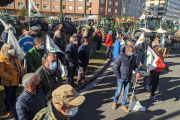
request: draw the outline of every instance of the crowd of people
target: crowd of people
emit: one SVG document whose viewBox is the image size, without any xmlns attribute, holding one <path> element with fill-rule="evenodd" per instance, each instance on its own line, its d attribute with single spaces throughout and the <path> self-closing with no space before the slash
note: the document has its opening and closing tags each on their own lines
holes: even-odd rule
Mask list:
<svg viewBox="0 0 180 120">
<path fill-rule="evenodd" d="M 10 26 L 6 26 L 4 31 L 2 32 L 0 44 L 1 49 L 0 54 L 0 72 L 1 84 L 4 88 L 5 92 L 4 101 L 7 113 L 10 116 L 14 116 L 16 120 L 31 119 L 37 120 L 44 119 L 53 119 L 64 120 L 75 115 L 78 111 L 78 106 L 84 102 L 85 98 L 84 96 L 78 96 L 77 91 L 72 87 L 77 87 L 87 82 L 85 79 L 85 75 L 90 57 L 90 52 L 87 39 L 82 37 L 81 28 L 69 38 L 69 44 L 67 44 L 65 37 L 65 32 L 62 23 L 50 31 L 50 36 L 54 42 L 64 53 L 59 52 L 55 53 L 46 53 L 45 44 L 41 31 L 41 26 L 39 25 L 31 27 L 30 31 L 23 29 L 19 40 L 26 36 L 30 36 L 34 38 L 34 47 L 29 50 L 26 55 L 27 63 L 27 74 L 25 74 L 25 70 L 22 63 L 19 59 L 13 46 L 11 43 L 7 43 L 8 35 L 8 31 L 13 28 Z M 105 44 L 107 48 L 106 54 L 106 58 L 109 62 L 114 57 L 113 71 L 117 78 L 117 88 L 113 102 L 112 109 L 116 109 L 120 94 L 122 97 L 122 102 L 121 107 L 125 112 L 129 112 L 126 106 L 127 99 L 131 82 L 133 69 L 136 73 L 136 79 L 140 79 L 140 69 L 145 61 L 147 50 L 146 40 L 137 46 L 134 46 L 138 39 L 137 39 L 134 34 L 131 35 L 132 39 L 128 39 L 124 33 L 117 36 L 113 49 L 113 33 L 111 30 L 107 33 Z M 156 62 L 157 68 L 151 71 L 149 76 L 144 76 L 144 86 L 145 90 L 148 90 L 147 96 L 154 101 L 156 101 L 155 92 L 159 83 L 159 75 L 162 71 L 162 69 L 168 70 L 168 66 L 164 62 L 164 57 L 169 57 L 169 53 L 171 40 L 167 35 L 163 35 L 162 39 L 156 38 L 152 43 L 152 48 L 159 58 L 160 59 Z M 92 39 L 93 43 L 92 50 L 93 53 L 100 52 L 102 40 L 102 36 L 99 29 L 95 29 Z M 68 73 L 65 86 L 64 84 L 63 86 L 61 72 L 59 68 L 59 61 L 67 66 Z M 23 91 L 20 96 L 16 99 L 16 92 L 19 84 L 23 84 Z M 75 83 L 74 78 L 77 68 L 78 68 L 77 84 Z M 149 89 L 147 86 L 147 79 L 149 79 Z M 111 53 L 114 49 L 114 55 Z"/>
</svg>

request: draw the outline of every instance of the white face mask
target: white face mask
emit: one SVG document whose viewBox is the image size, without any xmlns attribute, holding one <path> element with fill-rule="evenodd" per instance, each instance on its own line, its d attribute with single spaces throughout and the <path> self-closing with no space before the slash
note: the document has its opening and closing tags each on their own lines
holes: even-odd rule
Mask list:
<svg viewBox="0 0 180 120">
<path fill-rule="evenodd" d="M 78 111 L 78 107 L 73 107 L 75 108 L 70 109 L 70 113 L 68 114 L 64 114 L 68 117 L 72 117 L 76 115 Z"/>
<path fill-rule="evenodd" d="M 15 55 L 15 50 L 13 49 L 11 49 L 7 52 L 10 54 Z"/>
<path fill-rule="evenodd" d="M 79 43 L 76 41 L 73 43 L 77 45 Z"/>
<path fill-rule="evenodd" d="M 44 49 L 44 45 L 41 45 L 39 49 Z"/>
<path fill-rule="evenodd" d="M 87 47 L 88 43 L 87 41 L 85 45 L 86 45 Z"/>
</svg>

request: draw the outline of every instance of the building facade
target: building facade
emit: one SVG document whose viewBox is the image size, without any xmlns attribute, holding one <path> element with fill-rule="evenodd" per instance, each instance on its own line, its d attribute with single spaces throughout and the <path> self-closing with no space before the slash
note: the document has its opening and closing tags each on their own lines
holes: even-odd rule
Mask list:
<svg viewBox="0 0 180 120">
<path fill-rule="evenodd" d="M 158 15 L 159 17 L 163 17 L 167 20 L 169 20 L 173 22 L 179 23 L 180 9 L 180 0 L 146 0 L 146 6 L 150 7 L 153 11 L 153 12 L 154 15 Z"/>
<path fill-rule="evenodd" d="M 51 15 L 55 15 L 56 14 L 61 13 L 62 7 L 63 6 L 63 11 L 64 15 L 72 16 L 75 15 L 83 16 L 86 14 L 87 16 L 91 16 L 95 15 L 99 17 L 111 16 L 112 17 L 121 16 L 122 0 L 63 0 L 63 5 L 62 4 L 61 0 L 33 0 L 40 12 L 45 13 L 51 13 Z M 12 3 L 7 5 L 9 6 L 5 7 L 4 6 L 3 12 L 6 12 L 6 8 L 9 14 L 15 14 L 20 11 L 23 6 L 25 6 L 25 8 L 28 8 L 28 0 L 16 0 Z"/>
<path fill-rule="evenodd" d="M 121 11 L 121 15 L 127 17 L 134 17 L 139 18 L 142 14 L 141 8 L 144 3 L 145 5 L 146 0 L 122 0 L 122 6 L 123 6 Z"/>
</svg>

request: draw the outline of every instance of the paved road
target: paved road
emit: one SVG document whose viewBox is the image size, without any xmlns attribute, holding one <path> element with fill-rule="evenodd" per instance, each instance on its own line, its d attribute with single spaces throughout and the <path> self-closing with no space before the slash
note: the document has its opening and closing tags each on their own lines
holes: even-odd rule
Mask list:
<svg viewBox="0 0 180 120">
<path fill-rule="evenodd" d="M 79 111 L 75 117 L 70 120 L 179 120 L 180 118 L 180 64 L 180 46 L 174 46 L 177 47 L 170 52 L 171 53 L 170 58 L 165 58 L 165 63 L 167 63 L 170 67 L 171 72 L 167 73 L 165 70 L 160 77 L 160 82 L 159 93 L 157 90 L 156 94 L 157 98 L 161 101 L 157 102 L 151 102 L 146 95 L 147 92 L 143 90 L 143 85 L 142 76 L 138 83 L 141 85 L 136 88 L 135 93 L 137 95 L 138 99 L 142 105 L 146 107 L 146 111 L 144 112 L 132 111 L 132 112 L 128 114 L 123 111 L 120 107 L 121 101 L 121 99 L 119 100 L 118 105 L 116 110 L 112 110 L 111 107 L 116 88 L 116 78 L 112 71 L 111 67 L 110 65 L 109 69 L 96 80 L 95 79 L 96 83 L 92 83 L 89 87 L 87 86 L 84 91 L 86 91 L 86 92 L 82 93 L 85 94 L 86 99 L 84 103 L 80 106 Z M 86 89 L 90 89 L 92 90 L 88 91 L 87 93 Z M 92 89 L 91 89 L 93 85 L 94 86 L 96 86 Z M 101 83 L 100 79 L 102 79 Z M 129 96 L 131 95 L 130 93 Z"/>
</svg>

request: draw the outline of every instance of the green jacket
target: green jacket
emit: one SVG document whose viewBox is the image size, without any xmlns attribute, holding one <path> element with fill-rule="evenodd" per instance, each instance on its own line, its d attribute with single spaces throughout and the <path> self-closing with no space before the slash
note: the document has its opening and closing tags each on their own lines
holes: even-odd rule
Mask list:
<svg viewBox="0 0 180 120">
<path fill-rule="evenodd" d="M 43 56 L 45 52 L 45 48 L 43 51 L 44 52 L 42 55 L 39 51 L 38 53 L 37 49 L 34 47 L 28 51 L 27 56 L 27 60 L 26 58 L 27 62 L 27 70 L 32 71 L 30 72 L 35 72 L 42 64 L 42 60 L 41 60 Z"/>
<path fill-rule="evenodd" d="M 52 100 L 51 100 L 46 104 L 49 106 L 41 110 L 37 113 L 33 119 L 34 120 L 67 120 L 69 119 L 65 116 L 59 113 L 55 108 L 52 103 Z"/>
</svg>

